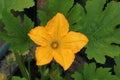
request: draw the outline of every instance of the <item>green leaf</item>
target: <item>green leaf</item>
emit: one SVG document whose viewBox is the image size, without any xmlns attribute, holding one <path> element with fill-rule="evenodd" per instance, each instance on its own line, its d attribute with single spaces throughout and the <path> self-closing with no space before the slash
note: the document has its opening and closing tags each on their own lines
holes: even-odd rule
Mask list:
<svg viewBox="0 0 120 80">
<path fill-rule="evenodd" d="M 40 25 L 45 26 L 47 23 L 49 19 L 49 18 L 46 13 L 46 12 L 40 10 L 38 11 L 38 15 L 40 18 L 40 22 L 41 20 Z"/>
<path fill-rule="evenodd" d="M 57 70 L 52 71 L 50 75 L 50 79 L 53 80 L 63 80 L 63 79 L 59 70 L 60 69 L 55 69 Z"/>
<path fill-rule="evenodd" d="M 115 74 L 120 78 L 120 56 L 118 56 L 114 58 L 116 65 L 114 67 Z"/>
<path fill-rule="evenodd" d="M 83 65 L 83 69 L 80 71 L 75 72 L 72 76 L 75 80 L 119 80 L 115 75 L 111 75 L 111 72 L 109 72 L 110 70 L 110 68 L 105 68 L 99 67 L 101 68 L 96 68 L 96 67 L 95 63 L 87 64 L 86 63 Z"/>
<path fill-rule="evenodd" d="M 65 15 L 68 20 L 68 21 L 70 25 L 70 30 L 79 31 L 77 30 L 81 28 L 80 22 L 79 22 L 82 17 L 81 16 L 85 15 L 85 13 L 83 7 L 79 4 L 77 3 L 73 5 L 74 1 L 75 0 L 59 0 L 61 1 L 55 0 L 49 0 L 45 5 L 45 10 L 43 11 L 44 10 L 39 10 L 38 12 L 38 16 L 39 16 L 41 21 L 40 25 L 45 26 L 48 21 L 49 20 L 57 13 L 59 12 Z"/>
<path fill-rule="evenodd" d="M 82 74 L 78 73 L 80 72 L 76 72 L 71 76 L 74 78 L 76 79 L 74 80 L 83 80 Z"/>
<path fill-rule="evenodd" d="M 44 25 L 48 22 L 47 21 L 52 18 L 55 14 L 59 12 L 64 14 L 66 16 L 71 7 L 73 6 L 74 0 L 58 0 L 60 1 L 56 0 L 48 0 L 48 1 L 45 5 L 45 10 L 43 11 L 38 11 L 38 15 L 39 15 L 41 21 L 41 25 L 45 26 Z"/>
<path fill-rule="evenodd" d="M 64 77 L 60 75 L 62 75 L 62 71 L 61 67 L 57 64 L 53 62 L 48 66 L 48 65 L 43 66 L 39 66 L 39 71 L 41 76 L 41 80 L 50 80 L 48 79 L 53 80 L 67 80 L 62 78 Z"/>
<path fill-rule="evenodd" d="M 51 68 L 51 70 L 49 74 L 50 76 L 50 80 L 64 80 L 62 76 L 61 77 L 62 73 L 62 70 L 58 64 L 52 63 Z"/>
<path fill-rule="evenodd" d="M 70 1 L 66 0 L 62 0 L 58 1 L 54 0 L 49 0 L 45 6 L 45 10 L 48 12 L 50 12 L 48 14 L 51 12 L 48 11 L 54 11 L 52 12 L 51 13 L 55 14 L 56 12 L 60 12 L 64 14 L 65 16 L 71 7 L 72 7 L 74 0 L 68 0 Z"/>
<path fill-rule="evenodd" d="M 120 29 L 116 29 L 115 27 L 119 24 L 120 24 L 120 9 L 119 11 L 120 7 L 120 2 L 116 2 L 112 1 L 106 5 L 105 10 L 103 10 L 105 2 L 107 1 L 105 0 L 88 0 L 85 7 L 87 12 L 84 16 L 83 14 L 81 21 L 80 19 L 80 24 L 82 28 L 79 29 L 79 31 L 83 33 L 89 38 L 89 42 L 87 46 L 86 52 L 89 59 L 95 58 L 94 59 L 99 63 L 105 63 L 105 57 L 106 55 L 111 57 L 118 56 L 120 53 L 120 48 L 119 46 L 111 45 L 111 43 L 115 43 L 120 44 L 120 39 L 119 35 L 120 33 Z"/>
<path fill-rule="evenodd" d="M 7 11 L 10 12 L 12 8 L 14 11 L 22 11 L 26 8 L 28 8 L 34 6 L 34 0 L 0 0 L 0 20 L 2 17 L 2 13 L 3 9 L 9 10 Z"/>
<path fill-rule="evenodd" d="M 16 11 L 23 11 L 25 9 L 23 8 L 28 8 L 34 6 L 34 0 L 6 0 L 4 1 L 8 4 L 7 5 L 8 10 L 14 9 Z"/>
<path fill-rule="evenodd" d="M 28 79 L 17 77 L 19 76 L 14 76 L 13 75 L 12 80 L 26 80 Z"/>
<path fill-rule="evenodd" d="M 83 8 L 80 4 L 76 3 L 78 4 L 75 4 L 74 6 L 69 12 L 66 16 L 66 18 L 67 18 L 70 25 L 70 30 L 76 31 L 81 28 L 79 21 L 80 21 L 82 17 L 81 16 L 85 15 Z"/>
<path fill-rule="evenodd" d="M 1 38 L 7 42 L 11 45 L 10 50 L 16 51 L 20 51 L 22 53 L 27 50 L 29 49 L 30 43 L 31 40 L 29 38 L 27 34 L 28 34 L 29 30 L 31 30 L 33 27 L 34 26 L 32 21 L 27 17 L 25 15 L 24 19 L 24 23 L 21 23 L 20 19 L 18 16 L 17 18 L 12 15 L 13 14 L 7 13 L 5 10 L 3 13 L 3 21 L 5 25 L 4 29 L 7 31 L 4 33 L 0 32 L 0 38 Z"/>
</svg>

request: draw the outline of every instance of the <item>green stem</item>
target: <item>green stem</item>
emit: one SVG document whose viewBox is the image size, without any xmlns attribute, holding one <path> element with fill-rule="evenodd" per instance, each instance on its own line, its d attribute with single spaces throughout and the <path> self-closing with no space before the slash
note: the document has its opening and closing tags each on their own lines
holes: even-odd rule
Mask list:
<svg viewBox="0 0 120 80">
<path fill-rule="evenodd" d="M 20 55 L 19 56 L 19 52 L 15 52 L 16 61 L 17 61 L 19 67 L 23 77 L 24 77 L 28 80 L 30 80 L 30 77 L 28 72 L 22 59 Z"/>
<path fill-rule="evenodd" d="M 12 70 L 11 64 L 9 66 L 10 78 L 12 78 L 12 71 L 11 68 Z"/>
<path fill-rule="evenodd" d="M 10 58 L 8 61 L 7 59 L 7 62 L 9 70 L 10 76 L 10 80 L 12 77 L 12 62 Z"/>
<path fill-rule="evenodd" d="M 31 76 L 31 68 L 30 70 L 31 66 L 30 68 L 31 59 L 29 58 L 28 58 L 28 68 L 29 76 Z M 31 77 L 30 78 L 31 80 Z"/>
</svg>

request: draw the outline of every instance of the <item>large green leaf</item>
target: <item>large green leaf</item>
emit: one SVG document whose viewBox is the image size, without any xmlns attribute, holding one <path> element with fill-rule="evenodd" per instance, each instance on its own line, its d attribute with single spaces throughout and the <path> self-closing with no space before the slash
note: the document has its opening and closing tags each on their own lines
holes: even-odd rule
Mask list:
<svg viewBox="0 0 120 80">
<path fill-rule="evenodd" d="M 3 13 L 3 21 L 5 25 L 4 29 L 7 31 L 4 33 L 0 32 L 0 38 L 1 38 L 7 42 L 10 43 L 11 47 L 9 48 L 14 51 L 20 51 L 22 53 L 27 50 L 29 49 L 30 44 L 30 40 L 27 34 L 28 34 L 29 30 L 33 28 L 33 26 L 34 26 L 32 21 L 28 18 L 25 16 L 24 18 L 24 22 L 23 26 L 19 17 L 17 17 L 17 18 L 12 15 L 13 14 L 7 13 L 5 10 Z"/>
<path fill-rule="evenodd" d="M 120 33 L 120 29 L 116 29 L 115 27 L 119 24 L 120 24 L 120 3 L 118 2 L 111 1 L 110 4 L 109 2 L 105 8 L 105 10 L 103 10 L 106 0 L 88 0 L 85 7 L 86 7 L 86 11 L 87 11 L 86 15 L 82 16 L 82 19 L 80 21 L 80 25 L 83 27 L 79 29 L 79 31 L 85 34 L 89 39 L 89 43 L 88 43 L 86 52 L 89 59 L 90 59 L 94 58 L 97 62 L 102 63 L 106 62 L 105 61 L 105 57 L 106 55 L 112 57 L 116 56 L 120 54 L 120 48 L 119 46 L 111 45 L 111 43 L 115 43 L 120 44 L 120 36 L 119 38 Z"/>
<path fill-rule="evenodd" d="M 16 11 L 23 11 L 25 9 L 23 8 L 28 8 L 34 6 L 34 0 L 5 0 L 6 6 L 8 10 L 14 9 Z"/>
<path fill-rule="evenodd" d="M 86 63 L 84 64 L 82 70 L 80 67 L 80 71 L 75 72 L 72 76 L 75 80 L 119 80 L 119 78 L 114 75 L 110 74 L 112 73 L 108 71 L 110 71 L 110 68 L 105 68 L 99 67 L 101 68 L 96 68 L 96 67 L 95 63 L 87 64 Z"/>
<path fill-rule="evenodd" d="M 74 0 L 58 0 L 60 1 L 56 0 L 47 0 L 49 1 L 45 4 L 44 8 L 45 6 L 45 10 L 43 11 L 38 11 L 39 13 L 38 14 L 40 18 L 41 22 L 41 25 L 45 25 L 49 19 L 53 17 L 55 14 L 59 12 L 64 14 L 65 15 L 66 15 L 70 8 L 73 6 Z"/>
<path fill-rule="evenodd" d="M 0 20 L 2 17 L 2 13 L 3 9 L 7 9 L 9 13 L 10 12 L 12 8 L 14 11 L 22 11 L 26 8 L 28 8 L 34 6 L 34 0 L 0 0 Z"/>
<path fill-rule="evenodd" d="M 68 20 L 69 23 L 71 28 L 72 29 L 76 30 L 75 27 L 76 25 L 77 27 L 80 26 L 79 23 L 78 23 L 81 18 L 81 17 L 79 16 L 84 14 L 84 10 L 83 10 L 82 6 L 78 5 L 80 4 L 75 4 L 73 7 L 74 0 L 59 0 L 61 1 L 55 0 L 49 0 L 45 5 L 45 10 L 43 11 L 39 10 L 38 12 L 39 18 L 40 16 L 41 24 L 39 24 L 44 26 L 47 22 L 49 20 L 57 13 L 59 12 L 65 15 Z"/>
</svg>

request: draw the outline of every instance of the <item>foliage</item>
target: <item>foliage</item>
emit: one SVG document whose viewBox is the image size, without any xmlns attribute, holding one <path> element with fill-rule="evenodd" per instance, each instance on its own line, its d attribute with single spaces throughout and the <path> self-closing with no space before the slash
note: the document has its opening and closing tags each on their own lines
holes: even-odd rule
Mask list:
<svg viewBox="0 0 120 80">
<path fill-rule="evenodd" d="M 78 4 L 77 4 L 73 7 L 74 0 L 59 0 L 61 1 L 53 0 L 49 0 L 45 5 L 45 10 L 44 11 L 40 10 L 39 9 L 38 14 L 39 16 L 41 21 L 41 25 L 43 25 L 43 27 L 52 16 L 53 18 L 53 14 L 54 15 L 58 12 L 62 13 L 67 17 L 70 24 L 70 26 L 78 26 L 79 25 L 78 21 L 82 18 L 81 17 L 80 15 L 84 12 L 79 11 L 82 9 L 84 9 Z"/>
<path fill-rule="evenodd" d="M 116 43 L 118 44 L 120 43 L 120 39 L 119 35 L 120 33 L 119 29 L 116 28 L 117 25 L 120 24 L 120 17 L 119 13 L 120 13 L 119 9 L 120 7 L 120 3 L 112 1 L 106 5 L 106 0 L 88 0 L 85 7 L 85 11 L 84 9 L 81 5 L 77 4 L 73 5 L 73 3 L 71 0 L 71 5 L 69 2 L 69 8 L 63 5 L 62 4 L 66 3 L 62 0 L 61 1 L 49 0 L 47 4 L 46 2 L 45 9 L 45 11 L 38 11 L 38 15 L 39 15 L 41 21 L 41 25 L 45 25 L 46 23 L 55 13 L 60 12 L 64 14 L 68 20 L 70 24 L 70 30 L 78 31 L 83 33 L 87 35 L 89 39 L 89 43 L 87 46 L 86 52 L 89 59 L 90 59 L 94 58 L 97 62 L 101 63 L 105 63 L 105 57 L 106 55 L 112 57 L 116 56 L 120 54 L 120 47 L 115 45 L 111 45 L 112 43 Z M 106 69 L 100 68 L 99 67 L 98 71 L 102 71 L 109 72 L 109 70 L 105 68 Z M 60 9 L 64 9 L 62 8 L 66 9 L 66 11 Z M 57 5 L 62 5 L 62 6 L 63 7 L 58 6 Z M 78 75 L 77 73 L 76 76 L 78 76 Z M 83 76 L 81 75 L 79 75 L 79 76 Z M 90 70 L 92 69 L 88 69 Z M 92 71 L 88 71 L 90 72 Z M 89 80 L 91 80 L 90 78 Z"/>
<path fill-rule="evenodd" d="M 48 79 L 53 80 L 63 80 L 65 79 L 61 76 L 62 72 L 62 71 L 59 65 L 55 63 L 53 63 L 48 67 L 49 66 L 45 66 L 39 67 L 39 71 L 41 74 L 41 80 L 50 80 Z"/>
<path fill-rule="evenodd" d="M 89 39 L 89 45 L 88 43 L 86 52 L 89 59 L 90 59 L 94 58 L 97 62 L 101 63 L 105 63 L 105 57 L 106 55 L 112 57 L 116 56 L 120 54 L 120 47 L 113 45 L 110 44 L 113 43 L 113 42 L 118 44 L 120 43 L 120 39 L 119 35 L 120 33 L 119 29 L 114 28 L 119 24 L 120 24 L 120 17 L 119 13 L 120 13 L 119 9 L 120 7 L 120 3 L 118 2 L 111 1 L 111 2 L 107 4 L 107 5 L 104 10 L 104 6 L 106 1 L 104 0 L 88 0 L 86 4 L 85 8 L 87 12 L 86 14 L 83 8 L 83 7 L 78 4 L 75 4 L 73 7 L 73 0 L 68 1 L 65 3 L 69 6 L 67 7 L 64 5 L 61 4 L 64 4 L 66 0 L 65 1 L 63 0 L 59 1 L 53 0 L 49 0 L 47 4 L 46 2 L 45 9 L 45 11 L 37 11 L 39 12 L 38 14 L 40 18 L 41 22 L 41 25 L 45 25 L 45 24 L 55 13 L 60 12 L 64 14 L 67 18 L 70 24 L 70 30 L 78 31 L 83 33 L 86 34 Z M 59 6 L 59 5 L 63 5 L 61 6 L 63 7 Z"/>
<path fill-rule="evenodd" d="M 66 17 L 67 18 L 70 25 L 70 30 L 80 32 L 84 34 L 89 38 L 89 42 L 87 46 L 86 47 L 86 53 L 88 58 L 91 59 L 95 59 L 97 63 L 101 63 L 104 64 L 106 59 L 105 60 L 105 56 L 109 56 L 113 58 L 114 58 L 115 62 L 114 71 L 116 75 L 112 75 L 110 71 L 110 68 L 105 68 L 101 67 L 97 68 L 94 62 L 89 64 L 85 63 L 82 67 L 79 67 L 79 70 L 75 72 L 72 76 L 75 80 L 119 80 L 120 78 L 120 62 L 120 55 L 120 46 L 119 46 L 115 44 L 120 44 L 120 36 L 119 38 L 120 32 L 120 28 L 116 28 L 116 26 L 120 24 L 120 2 L 116 2 L 112 0 L 111 2 L 107 3 L 106 4 L 106 0 L 86 0 L 86 4 L 84 8 L 79 4 L 78 3 L 74 3 L 74 0 L 48 0 L 44 7 L 44 10 L 38 10 L 38 15 L 41 22 L 40 25 L 46 25 L 47 21 L 51 18 L 58 12 L 63 13 Z M 33 22 L 26 16 L 24 16 L 24 22 L 21 21 L 20 17 L 15 17 L 11 14 L 11 10 L 18 11 L 24 11 L 25 8 L 28 8 L 34 6 L 34 0 L 0 0 L 0 18 L 4 24 L 5 25 L 4 30 L 5 28 L 5 32 L 0 32 L 0 38 L 1 38 L 11 45 L 10 50 L 17 52 L 23 53 L 25 51 L 29 49 L 31 41 L 27 35 L 29 31 L 34 27 Z M 59 66 L 55 64 L 51 64 L 53 65 L 48 65 L 45 67 L 39 67 L 39 71 L 41 76 L 41 80 L 49 80 L 47 79 L 56 80 L 68 80 L 70 79 L 65 79 L 66 75 L 65 76 L 65 77 L 62 76 L 63 72 Z M 21 78 L 13 75 L 12 80 L 26 80 L 25 78 Z M 22 62 L 21 61 L 16 57 L 18 60 L 18 62 Z"/>
<path fill-rule="evenodd" d="M 19 76 L 14 76 L 13 75 L 12 80 L 26 80 L 28 79 L 17 77 Z"/>
<path fill-rule="evenodd" d="M 8 0 L 10 1 L 6 0 L 5 1 L 8 5 L 7 4 L 8 10 L 14 9 L 12 10 L 19 11 L 23 11 L 25 9 L 23 8 L 28 8 L 34 6 L 34 0 L 16 0 L 12 1 L 14 0 Z"/>
<path fill-rule="evenodd" d="M 0 0 L 0 20 L 2 17 L 2 13 L 3 9 L 7 9 L 8 13 L 9 12 L 13 9 L 15 11 L 24 11 L 25 8 L 28 8 L 34 6 L 34 0 Z M 21 6 L 21 4 L 22 4 L 22 5 Z"/>
<path fill-rule="evenodd" d="M 103 9 L 105 4 L 105 0 L 89 0 L 91 1 L 87 1 L 85 8 L 86 7 L 87 14 L 84 15 L 80 21 L 81 23 L 82 28 L 78 30 L 81 32 L 87 35 L 89 39 L 90 40 L 88 46 L 87 44 L 87 48 L 86 52 L 88 56 L 89 59 L 94 58 L 97 62 L 102 63 L 106 62 L 105 61 L 105 57 L 106 55 L 112 57 L 116 56 L 120 54 L 120 48 L 119 46 L 111 45 L 111 43 L 115 43 L 120 44 L 120 36 L 119 38 L 120 31 L 119 31 L 120 29 L 116 29 L 116 27 L 119 23 L 120 25 L 120 14 L 119 16 L 120 10 L 119 12 L 120 7 L 120 3 L 118 2 L 110 1 L 112 2 L 108 3 L 104 10 Z"/>
<path fill-rule="evenodd" d="M 15 17 L 12 13 L 13 10 L 15 14 L 16 13 L 22 12 L 23 14 L 24 9 L 27 8 L 34 6 L 34 0 L 1 0 L 0 3 L 0 18 L 4 25 L 1 26 L 4 27 L 4 32 L 2 29 L 0 33 L 0 38 L 4 40 L 9 44 L 10 44 L 10 50 L 16 53 L 23 53 L 29 49 L 30 47 L 31 40 L 29 39 L 28 35 L 27 35 L 30 30 L 31 29 L 35 26 L 34 25 L 32 21 L 26 16 L 24 16 L 24 20 L 20 18 L 22 17 L 21 16 L 17 17 Z M 25 77 L 28 75 L 26 67 L 24 66 L 24 62 L 22 65 L 22 59 L 18 58 L 21 57 L 21 54 L 16 54 L 15 57 L 19 65 L 21 71 L 22 69 L 22 72 L 21 72 L 24 77 L 28 78 L 29 77 Z M 22 80 L 20 79 L 26 80 L 26 79 L 15 77 L 13 77 L 13 80 Z"/>
<path fill-rule="evenodd" d="M 49 75 L 51 80 L 64 80 L 62 76 L 61 77 L 62 73 L 62 70 L 58 64 L 53 63 L 51 66 L 50 73 Z"/>
<path fill-rule="evenodd" d="M 71 76 L 74 78 L 76 79 L 74 80 L 119 80 L 119 78 L 114 75 L 111 75 L 110 68 L 105 68 L 99 67 L 101 68 L 96 68 L 96 67 L 95 63 L 87 64 L 85 63 L 83 67 L 84 68 L 79 68 L 80 70 L 76 72 Z"/>
<path fill-rule="evenodd" d="M 6 41 L 6 42 L 10 44 L 10 50 L 14 52 L 15 52 L 16 55 L 15 56 L 20 68 L 21 72 L 24 77 L 27 76 L 28 76 L 28 74 L 25 65 L 24 67 L 24 63 L 22 63 L 22 59 L 18 57 L 22 57 L 17 53 L 23 53 L 29 49 L 30 47 L 30 42 L 31 42 L 27 34 L 28 34 L 29 30 L 33 28 L 33 22 L 26 16 L 24 17 L 24 21 L 23 26 L 20 19 L 21 18 L 15 17 L 11 14 L 6 11 L 3 11 L 3 16 L 2 20 L 5 26 L 5 28 L 4 26 L 5 32 L 0 32 L 0 38 L 1 38 Z M 9 20 L 10 19 L 12 20 Z"/>
<path fill-rule="evenodd" d="M 21 22 L 19 18 L 17 16 L 17 18 L 13 16 L 14 15 L 7 13 L 5 10 L 3 13 L 3 18 L 2 19 L 5 25 L 4 29 L 7 31 L 4 33 L 0 32 L 0 37 L 7 42 L 10 43 L 11 47 L 10 46 L 10 50 L 16 51 L 20 51 L 22 53 L 27 50 L 28 50 L 30 45 L 30 41 L 28 35 L 27 35 L 29 31 L 29 30 L 33 28 L 33 22 L 30 22 L 32 21 L 25 16 L 24 21 L 24 26 L 21 25 Z M 8 20 L 9 19 L 11 20 Z"/>
<path fill-rule="evenodd" d="M 0 38 L 1 38 L 11 45 L 10 50 L 16 51 L 20 51 L 22 53 L 27 50 L 28 50 L 28 49 L 30 45 L 30 41 L 28 36 L 27 35 L 29 31 L 29 30 L 33 28 L 33 23 L 26 15 L 24 18 L 24 22 L 22 23 L 23 22 L 19 19 L 21 18 L 15 17 L 10 13 L 11 9 L 18 11 L 22 11 L 25 9 L 23 8 L 28 8 L 34 5 L 34 1 L 32 0 L 13 0 L 15 1 L 11 0 L 1 0 L 0 2 L 1 10 L 0 14 L 2 18 L 2 20 L 5 26 L 4 29 L 7 31 L 3 33 L 4 32 L 0 32 Z"/>
</svg>

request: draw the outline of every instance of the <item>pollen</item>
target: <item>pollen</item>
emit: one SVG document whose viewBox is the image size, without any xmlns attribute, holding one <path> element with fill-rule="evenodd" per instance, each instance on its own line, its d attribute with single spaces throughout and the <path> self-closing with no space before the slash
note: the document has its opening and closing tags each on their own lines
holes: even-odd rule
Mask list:
<svg viewBox="0 0 120 80">
<path fill-rule="evenodd" d="M 59 45 L 57 41 L 55 41 L 51 43 L 51 47 L 54 49 L 56 49 L 60 46 Z"/>
</svg>

